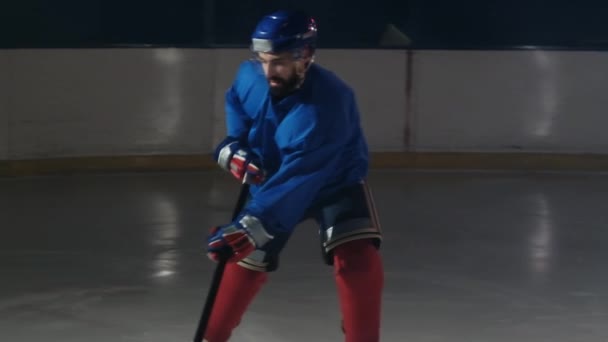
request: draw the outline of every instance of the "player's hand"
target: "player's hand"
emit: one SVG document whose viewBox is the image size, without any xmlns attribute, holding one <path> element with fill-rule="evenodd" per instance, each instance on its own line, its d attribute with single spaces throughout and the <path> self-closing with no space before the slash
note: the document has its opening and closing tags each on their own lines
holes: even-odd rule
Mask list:
<svg viewBox="0 0 608 342">
<path fill-rule="evenodd" d="M 240 144 L 236 141 L 230 143 L 218 150 L 217 157 L 217 163 L 224 169 L 228 171 L 236 178 L 244 184 L 259 184 L 263 182 L 265 178 L 264 172 L 260 167 L 260 162 L 253 152 L 245 148 L 241 148 Z"/>
<path fill-rule="evenodd" d="M 256 217 L 249 215 L 242 215 L 240 218 L 229 224 L 212 228 L 209 236 L 207 240 L 207 252 L 210 259 L 217 261 L 224 255 L 228 256 L 228 261 L 235 262 L 245 258 L 257 248 L 261 247 L 273 238 L 266 230 L 261 223 Z"/>
</svg>

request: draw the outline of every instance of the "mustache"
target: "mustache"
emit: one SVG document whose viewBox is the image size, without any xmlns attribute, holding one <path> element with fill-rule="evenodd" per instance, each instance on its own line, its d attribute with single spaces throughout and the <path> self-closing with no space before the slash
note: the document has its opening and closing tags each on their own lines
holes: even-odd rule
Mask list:
<svg viewBox="0 0 608 342">
<path fill-rule="evenodd" d="M 280 84 L 285 84 L 286 81 L 278 77 L 271 77 L 266 79 L 270 82 L 271 81 L 272 81 L 276 82 Z"/>
</svg>

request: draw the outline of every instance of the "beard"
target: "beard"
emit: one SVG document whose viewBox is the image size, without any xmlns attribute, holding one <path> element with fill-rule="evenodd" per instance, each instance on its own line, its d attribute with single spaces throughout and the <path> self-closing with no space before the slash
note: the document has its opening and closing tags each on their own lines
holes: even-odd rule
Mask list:
<svg viewBox="0 0 608 342">
<path fill-rule="evenodd" d="M 273 97 L 277 98 L 281 98 L 285 97 L 291 93 L 296 90 L 300 83 L 301 79 L 295 72 L 293 75 L 285 79 L 277 77 L 272 77 L 267 79 L 270 88 L 270 92 Z M 269 83 L 272 81 L 277 84 L 272 85 Z"/>
</svg>

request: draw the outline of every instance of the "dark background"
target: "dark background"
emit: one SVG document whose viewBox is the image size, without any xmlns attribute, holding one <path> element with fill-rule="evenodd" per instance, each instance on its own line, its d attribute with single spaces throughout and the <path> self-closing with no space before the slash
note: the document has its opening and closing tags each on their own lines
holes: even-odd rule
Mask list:
<svg viewBox="0 0 608 342">
<path fill-rule="evenodd" d="M 279 8 L 297 7 L 308 10 L 316 17 L 319 24 L 320 46 L 327 48 L 379 48 L 380 37 L 389 24 L 404 32 L 412 41 L 411 48 L 488 49 L 505 49 L 531 46 L 545 48 L 584 49 L 602 49 L 608 46 L 608 0 L 590 0 L 575 1 L 553 0 L 504 1 L 478 0 L 377 0 L 373 1 L 341 0 L 308 0 L 304 1 L 276 0 L 151 0 L 144 1 L 113 0 L 3 0 L 0 4 L 0 48 L 140 46 L 244 47 L 248 45 L 249 34 L 262 15 Z"/>
</svg>

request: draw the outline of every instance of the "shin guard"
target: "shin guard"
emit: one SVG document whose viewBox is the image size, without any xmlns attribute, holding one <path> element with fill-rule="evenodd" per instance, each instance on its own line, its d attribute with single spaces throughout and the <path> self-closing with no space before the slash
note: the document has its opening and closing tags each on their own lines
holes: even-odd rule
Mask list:
<svg viewBox="0 0 608 342">
<path fill-rule="evenodd" d="M 384 282 L 384 272 L 381 258 L 377 249 L 369 239 L 351 241 L 338 246 L 334 250 L 334 267 L 336 283 L 339 296 L 346 342 L 380 342 L 381 299 Z"/>
<path fill-rule="evenodd" d="M 205 336 L 205 341 L 212 342 L 227 342 L 233 331 L 239 324 L 246 310 L 263 285 L 267 281 L 268 273 L 253 271 L 242 267 L 234 263 L 227 263 L 223 277 L 211 315 Z"/>
</svg>

